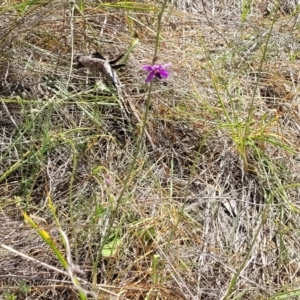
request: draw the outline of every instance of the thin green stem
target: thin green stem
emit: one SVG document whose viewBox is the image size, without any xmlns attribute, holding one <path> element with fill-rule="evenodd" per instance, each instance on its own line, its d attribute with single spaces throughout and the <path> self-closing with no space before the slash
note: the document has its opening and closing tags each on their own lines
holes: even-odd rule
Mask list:
<svg viewBox="0 0 300 300">
<path fill-rule="evenodd" d="M 138 139 L 136 151 L 134 155 L 127 175 L 124 182 L 123 187 L 118 198 L 117 197 L 116 206 L 112 212 L 109 220 L 108 229 L 103 239 L 98 253 L 96 259 L 94 266 L 93 275 L 93 286 L 96 286 L 96 269 L 98 265 L 99 261 L 101 257 L 103 247 L 107 242 L 112 232 L 114 222 L 117 216 L 118 211 L 124 195 L 131 178 L 133 172 L 137 162 L 142 146 L 146 129 L 147 122 L 149 111 L 151 101 L 151 97 L 153 82 L 151 82 L 148 91 L 146 103 L 146 107 L 145 111 L 142 125 L 141 129 L 141 133 Z M 160 30 L 162 17 L 168 0 L 164 0 L 164 2 L 161 11 L 158 15 L 158 24 L 154 54 L 154 58 L 155 58 L 158 50 Z"/>
<path fill-rule="evenodd" d="M 162 8 L 159 14 L 158 15 L 158 23 L 156 39 L 154 54 L 153 58 L 157 57 L 157 55 L 159 44 L 160 37 L 161 23 L 162 18 L 167 2 L 167 0 L 164 0 Z"/>
<path fill-rule="evenodd" d="M 265 46 L 263 49 L 262 58 L 261 58 L 259 67 L 258 74 L 253 93 L 250 105 L 250 107 L 246 122 L 246 124 L 243 136 L 243 145 L 246 145 L 246 142 L 252 118 L 254 109 L 254 101 L 256 98 L 256 96 L 259 84 L 262 71 L 263 64 L 265 60 L 269 42 L 277 16 L 280 5 L 281 0 L 278 0 L 276 4 L 275 13 L 274 17 L 272 21 L 270 29 L 267 35 Z"/>
</svg>

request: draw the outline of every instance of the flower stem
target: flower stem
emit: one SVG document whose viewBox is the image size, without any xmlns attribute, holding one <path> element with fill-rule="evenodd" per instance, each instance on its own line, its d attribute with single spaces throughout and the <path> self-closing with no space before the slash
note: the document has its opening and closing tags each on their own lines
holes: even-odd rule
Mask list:
<svg viewBox="0 0 300 300">
<path fill-rule="evenodd" d="M 158 49 L 160 36 L 161 24 L 162 17 L 167 3 L 167 0 L 164 0 L 161 11 L 159 12 L 158 17 L 157 33 L 156 38 L 155 48 L 154 52 L 153 61 L 155 61 L 157 56 Z"/>
</svg>

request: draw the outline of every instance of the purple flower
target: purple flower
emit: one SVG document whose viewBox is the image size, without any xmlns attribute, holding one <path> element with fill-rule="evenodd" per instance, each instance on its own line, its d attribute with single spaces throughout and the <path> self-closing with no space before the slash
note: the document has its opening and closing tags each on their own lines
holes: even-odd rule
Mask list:
<svg viewBox="0 0 300 300">
<path fill-rule="evenodd" d="M 151 82 L 154 78 L 155 77 L 159 78 L 160 79 L 164 79 L 168 77 L 169 75 L 167 68 L 171 66 L 171 63 L 167 63 L 169 64 L 159 65 L 142 65 L 141 68 L 148 72 L 148 75 L 145 81 L 147 83 Z"/>
</svg>

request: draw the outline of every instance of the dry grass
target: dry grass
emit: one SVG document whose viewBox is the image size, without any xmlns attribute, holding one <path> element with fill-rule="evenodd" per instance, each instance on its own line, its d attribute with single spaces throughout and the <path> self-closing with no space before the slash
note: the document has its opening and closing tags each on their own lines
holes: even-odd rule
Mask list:
<svg viewBox="0 0 300 300">
<path fill-rule="evenodd" d="M 145 75 L 139 65 L 151 63 L 156 40 L 157 18 L 162 3 L 153 1 L 122 2 L 80 1 L 75 4 L 69 1 L 5 1 L 0 10 L 0 69 L 2 76 L 0 84 L 1 116 L 0 155 L 0 245 L 0 299 L 148 299 L 299 299 L 300 266 L 299 245 L 300 114 L 299 81 L 299 17 L 296 4 L 291 10 L 279 5 L 266 6 L 264 1 L 218 1 L 217 7 L 213 1 L 170 1 L 163 15 L 158 56 L 160 63 L 172 62 L 171 76 L 164 82 L 158 80 L 153 83 L 146 129 L 150 137 L 143 139 L 140 149 L 138 145 L 147 104 L 148 87 L 144 83 Z M 88 54 L 96 50 L 110 57 L 126 52 L 136 37 L 140 40 L 130 54 L 125 69 L 118 71 L 124 97 L 123 103 L 112 89 L 102 90 L 99 86 L 100 75 L 72 69 L 73 58 L 78 54 Z M 86 296 L 78 291 L 74 277 L 83 289 L 94 292 Z M 56 254 L 61 253 L 67 262 L 66 268 Z"/>
</svg>

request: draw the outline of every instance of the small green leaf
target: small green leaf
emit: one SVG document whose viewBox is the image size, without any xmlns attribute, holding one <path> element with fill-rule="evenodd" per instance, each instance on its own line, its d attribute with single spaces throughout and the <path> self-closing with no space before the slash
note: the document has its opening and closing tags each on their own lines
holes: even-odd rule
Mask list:
<svg viewBox="0 0 300 300">
<path fill-rule="evenodd" d="M 111 257 L 115 256 L 121 243 L 121 239 L 119 238 L 113 238 L 115 239 L 105 245 L 104 246 L 102 250 L 102 255 L 105 257 Z"/>
</svg>

